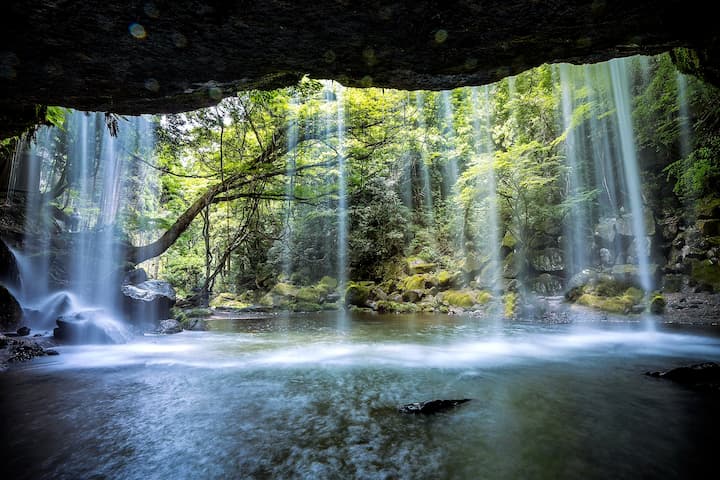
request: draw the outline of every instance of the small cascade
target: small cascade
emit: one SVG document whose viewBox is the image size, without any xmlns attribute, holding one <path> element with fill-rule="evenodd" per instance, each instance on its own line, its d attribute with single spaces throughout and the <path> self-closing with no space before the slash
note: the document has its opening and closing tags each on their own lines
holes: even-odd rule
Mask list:
<svg viewBox="0 0 720 480">
<path fill-rule="evenodd" d="M 426 138 L 420 138 L 418 146 L 420 157 L 419 165 L 422 187 L 423 209 L 427 225 L 434 226 L 435 220 L 430 173 L 428 167 L 428 156 Z M 426 135 L 427 129 L 424 112 L 425 104 L 425 93 L 420 91 L 415 93 L 415 102 L 417 113 L 417 123 L 421 134 Z"/>
<path fill-rule="evenodd" d="M 649 268 L 649 241 L 645 224 L 645 216 L 641 188 L 630 100 L 630 89 L 628 73 L 628 67 L 629 61 L 625 59 L 616 59 L 609 62 L 616 113 L 616 118 L 619 137 L 621 157 L 624 170 L 630 213 L 632 220 L 631 225 L 633 234 L 636 257 L 635 261 L 638 266 L 638 275 L 641 286 L 645 292 L 650 292 L 653 286 Z"/>
<path fill-rule="evenodd" d="M 282 241 L 282 274 L 286 279 L 290 279 L 293 267 L 292 256 L 292 242 L 293 198 L 295 190 L 295 174 L 297 163 L 297 153 L 296 149 L 298 141 L 298 130 L 297 111 L 298 99 L 294 96 L 291 101 L 290 115 L 288 121 L 288 131 L 287 135 L 288 153 L 286 157 L 286 172 L 287 180 L 285 188 L 286 201 L 284 203 L 284 213 L 283 231 L 281 235 Z"/>
</svg>

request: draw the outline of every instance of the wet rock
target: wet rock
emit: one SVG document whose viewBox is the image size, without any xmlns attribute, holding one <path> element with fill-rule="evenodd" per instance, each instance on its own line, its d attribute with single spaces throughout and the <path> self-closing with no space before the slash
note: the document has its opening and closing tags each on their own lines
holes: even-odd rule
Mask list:
<svg viewBox="0 0 720 480">
<path fill-rule="evenodd" d="M 559 248 L 547 248 L 543 250 L 535 252 L 531 255 L 531 264 L 536 271 L 540 272 L 556 272 L 563 271 L 565 268 L 563 253 Z"/>
<path fill-rule="evenodd" d="M 423 298 L 424 294 L 423 290 L 407 290 L 402 293 L 402 298 L 404 302 L 417 303 Z"/>
<path fill-rule="evenodd" d="M 1 285 L 0 286 L 0 329 L 5 330 L 14 330 L 23 319 L 23 310 L 18 302 L 8 289 Z"/>
<path fill-rule="evenodd" d="M 610 266 L 614 263 L 613 262 L 612 254 L 609 249 L 606 248 L 602 248 L 599 250 L 599 254 L 601 265 L 606 266 Z"/>
<path fill-rule="evenodd" d="M 123 285 L 122 290 L 125 300 L 126 310 L 134 324 L 148 324 L 157 322 L 158 320 L 170 317 L 170 309 L 174 306 L 176 299 L 176 294 L 171 284 L 167 282 L 159 280 L 148 280 L 136 285 Z"/>
<path fill-rule="evenodd" d="M 181 324 L 176 320 L 172 319 L 161 320 L 159 327 L 156 329 L 156 333 L 163 334 L 174 334 L 179 333 L 183 331 Z"/>
<path fill-rule="evenodd" d="M 183 330 L 196 331 L 204 331 L 208 330 L 208 325 L 206 320 L 202 318 L 192 318 L 192 317 L 184 320 L 181 324 Z"/>
<path fill-rule="evenodd" d="M 148 276 L 145 270 L 141 268 L 136 268 L 126 274 L 123 280 L 123 285 L 136 285 L 144 282 L 148 280 Z"/>
<path fill-rule="evenodd" d="M 440 413 L 453 409 L 462 404 L 471 401 L 471 399 L 460 399 L 458 400 L 434 400 L 422 402 L 416 402 L 403 405 L 398 408 L 399 413 L 408 414 L 421 414 L 426 415 Z"/>
<path fill-rule="evenodd" d="M 101 327 L 95 323 L 94 318 L 99 312 L 93 311 L 89 311 L 61 317 L 56 320 L 57 326 L 53 331 L 53 335 L 55 339 L 65 342 L 75 344 L 110 343 L 115 343 L 114 339 Z"/>
<path fill-rule="evenodd" d="M 59 355 L 59 352 L 57 350 L 51 349 L 45 349 L 45 354 L 49 356 L 55 356 Z"/>
<path fill-rule="evenodd" d="M 19 287 L 21 284 L 20 276 L 15 257 L 1 238 L 0 240 L 0 283 L 15 288 Z"/>
<path fill-rule="evenodd" d="M 720 365 L 712 361 L 703 363 L 680 367 L 662 372 L 646 372 L 646 375 L 653 377 L 667 379 L 677 383 L 701 390 L 705 390 L 720 391 Z"/>
<path fill-rule="evenodd" d="M 30 334 L 31 330 L 30 328 L 26 326 L 21 326 L 23 327 L 18 328 L 16 332 L 18 336 L 27 336 Z"/>
<path fill-rule="evenodd" d="M 561 278 L 547 273 L 545 273 L 538 276 L 533 282 L 532 287 L 533 291 L 540 295 L 547 296 L 554 296 L 560 294 L 563 290 L 563 283 Z"/>
</svg>

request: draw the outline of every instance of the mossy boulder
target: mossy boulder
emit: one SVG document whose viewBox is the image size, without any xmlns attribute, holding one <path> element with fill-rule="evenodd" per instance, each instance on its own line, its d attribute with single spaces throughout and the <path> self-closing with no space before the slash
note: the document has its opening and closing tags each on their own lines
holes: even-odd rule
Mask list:
<svg viewBox="0 0 720 480">
<path fill-rule="evenodd" d="M 293 285 L 288 283 L 280 282 L 275 285 L 271 290 L 270 294 L 271 293 L 275 296 L 291 298 L 296 298 L 298 292 L 298 288 Z"/>
<path fill-rule="evenodd" d="M 533 280 L 532 285 L 533 291 L 540 295 L 547 296 L 552 296 L 557 295 L 562 292 L 563 288 L 562 278 L 547 273 L 543 273 Z"/>
<path fill-rule="evenodd" d="M 508 249 L 511 251 L 514 249 L 517 244 L 517 240 L 515 236 L 509 231 L 507 231 L 503 237 L 501 243 L 501 247 Z"/>
<path fill-rule="evenodd" d="M 237 295 L 228 292 L 224 292 L 216 295 L 210 302 L 210 306 L 214 308 L 229 309 L 241 309 L 248 308 L 251 304 L 240 301 Z"/>
<path fill-rule="evenodd" d="M 518 274 L 518 262 L 515 253 L 511 252 L 505 257 L 503 261 L 502 272 L 503 277 L 507 279 L 512 279 L 517 278 Z"/>
<path fill-rule="evenodd" d="M 402 286 L 402 290 L 406 291 L 413 290 L 424 290 L 433 286 L 433 284 L 437 282 L 434 277 L 428 274 L 415 274 L 404 278 Z"/>
<path fill-rule="evenodd" d="M 701 219 L 696 222 L 696 226 L 703 236 L 708 237 L 712 237 L 720 235 L 720 219 Z"/>
<path fill-rule="evenodd" d="M 698 201 L 696 208 L 697 213 L 697 217 L 701 219 L 705 219 L 720 218 L 720 198 L 707 197 Z"/>
<path fill-rule="evenodd" d="M 692 280 L 694 281 L 702 288 L 716 292 L 720 292 L 720 265 L 719 265 L 708 260 L 693 260 L 691 264 L 691 271 L 690 275 Z"/>
<path fill-rule="evenodd" d="M 442 293 L 442 302 L 450 306 L 455 307 L 469 308 L 475 305 L 476 301 L 475 297 L 472 291 L 460 290 L 449 290 Z"/>
<path fill-rule="evenodd" d="M 415 303 L 419 302 L 426 293 L 422 290 L 407 290 L 402 293 L 402 298 L 404 302 Z"/>
<path fill-rule="evenodd" d="M 378 301 L 375 306 L 375 310 L 380 313 L 414 313 L 419 311 L 420 309 L 417 304 L 411 303 L 407 303 L 387 301 Z"/>
<path fill-rule="evenodd" d="M 345 305 L 348 306 L 365 307 L 367 304 L 371 290 L 370 286 L 359 283 L 352 283 L 346 288 L 345 295 Z"/>
<path fill-rule="evenodd" d="M 303 301 L 298 301 L 290 305 L 289 304 L 289 309 L 294 312 L 315 312 L 322 311 L 323 307 L 318 303 Z"/>
<path fill-rule="evenodd" d="M 458 272 L 451 272 L 446 270 L 442 270 L 437 273 L 436 277 L 437 281 L 437 286 L 442 289 L 447 289 L 459 286 L 461 282 L 462 275 Z"/>
<path fill-rule="evenodd" d="M 643 301 L 643 293 L 640 289 L 633 287 L 629 287 L 622 295 L 608 296 L 603 296 L 591 293 L 585 293 L 578 298 L 577 303 L 586 306 L 594 308 L 611 313 L 615 313 L 626 314 L 631 312 L 634 307 Z"/>
<path fill-rule="evenodd" d="M 660 314 L 664 313 L 667 303 L 665 299 L 662 294 L 657 293 L 653 295 L 650 301 L 649 308 L 651 313 L 656 314 Z"/>
<path fill-rule="evenodd" d="M 559 272 L 565 270 L 565 264 L 563 252 L 557 248 L 547 248 L 539 251 L 533 251 L 530 255 L 530 262 L 534 269 L 539 272 Z"/>
<path fill-rule="evenodd" d="M 326 288 L 330 290 L 334 290 L 338 288 L 338 283 L 337 279 L 334 278 L 329 276 L 323 276 L 318 283 L 320 286 L 324 286 Z"/>
<path fill-rule="evenodd" d="M 437 266 L 435 263 L 429 262 L 419 257 L 410 257 L 406 259 L 406 270 L 409 275 L 428 273 L 434 270 Z"/>
<path fill-rule="evenodd" d="M 320 304 L 325 294 L 325 292 L 323 288 L 319 286 L 313 286 L 311 287 L 302 287 L 298 289 L 295 298 L 298 303 L 304 302 L 305 303 L 311 303 Z"/>
<path fill-rule="evenodd" d="M 517 293 L 510 291 L 505 294 L 503 299 L 504 307 L 504 318 L 513 318 L 517 312 L 518 302 L 519 297 Z"/>
</svg>

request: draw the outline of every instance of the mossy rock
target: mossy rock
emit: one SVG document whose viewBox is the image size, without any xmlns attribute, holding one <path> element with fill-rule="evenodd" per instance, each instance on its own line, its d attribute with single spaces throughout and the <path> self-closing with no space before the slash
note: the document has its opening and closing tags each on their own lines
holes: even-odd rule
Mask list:
<svg viewBox="0 0 720 480">
<path fill-rule="evenodd" d="M 504 247 L 513 250 L 514 248 L 517 244 L 517 240 L 513 234 L 509 231 L 507 231 L 503 237 L 501 243 L 501 247 Z"/>
<path fill-rule="evenodd" d="M 720 198 L 708 197 L 699 200 L 696 207 L 697 215 L 700 219 L 720 218 Z"/>
<path fill-rule="evenodd" d="M 340 309 L 340 306 L 338 302 L 326 302 L 321 305 L 323 311 L 335 311 Z"/>
<path fill-rule="evenodd" d="M 578 304 L 586 306 L 611 313 L 626 314 L 631 312 L 632 308 L 642 300 L 642 292 L 638 289 L 632 287 L 628 289 L 626 294 L 619 296 L 604 297 L 587 293 L 579 297 L 577 301 Z"/>
<path fill-rule="evenodd" d="M 345 292 L 345 306 L 365 307 L 368 301 L 371 289 L 369 286 L 358 283 L 352 283 L 347 288 Z"/>
<path fill-rule="evenodd" d="M 710 287 L 715 292 L 720 291 L 720 265 L 711 262 L 707 260 L 693 260 L 691 266 L 691 273 L 690 275 L 693 280 L 704 287 Z"/>
<path fill-rule="evenodd" d="M 442 293 L 442 301 L 450 306 L 457 307 L 468 308 L 474 305 L 476 301 L 474 297 L 473 292 L 460 290 L 450 290 Z"/>
<path fill-rule="evenodd" d="M 190 309 L 184 310 L 185 315 L 189 318 L 200 318 L 207 317 L 212 315 L 212 310 L 208 308 L 192 308 Z"/>
<path fill-rule="evenodd" d="M 323 310 L 322 306 L 318 303 L 301 301 L 297 301 L 299 302 L 290 305 L 290 310 L 294 312 L 317 312 Z"/>
<path fill-rule="evenodd" d="M 323 276 L 318 283 L 330 289 L 330 290 L 334 290 L 337 289 L 338 285 L 338 280 L 332 277 L 328 276 Z"/>
<path fill-rule="evenodd" d="M 458 286 L 462 275 L 458 272 L 450 272 L 446 270 L 442 270 L 436 274 L 437 286 L 443 289 L 446 289 Z"/>
<path fill-rule="evenodd" d="M 407 290 L 402 293 L 402 298 L 404 302 L 415 303 L 419 302 L 425 295 L 425 292 L 422 290 Z"/>
<path fill-rule="evenodd" d="M 376 311 L 380 313 L 414 313 L 419 311 L 419 307 L 415 304 L 411 303 L 401 303 L 389 301 L 379 301 L 375 306 Z"/>
<path fill-rule="evenodd" d="M 406 277 L 403 282 L 402 289 L 406 291 L 423 290 L 431 286 L 430 276 L 426 274 L 417 274 Z"/>
<path fill-rule="evenodd" d="M 258 303 L 263 306 L 272 307 L 273 307 L 275 303 L 273 297 L 271 293 L 267 293 L 261 297 Z"/>
<path fill-rule="evenodd" d="M 517 310 L 518 296 L 516 292 L 510 292 L 506 293 L 503 299 L 504 301 L 504 318 L 513 318 L 515 315 Z"/>
<path fill-rule="evenodd" d="M 480 291 L 480 292 L 476 294 L 476 304 L 482 305 L 486 305 L 487 304 L 492 300 L 492 296 L 489 292 L 485 291 Z"/>
<path fill-rule="evenodd" d="M 297 296 L 298 290 L 296 287 L 288 283 L 279 282 L 270 290 L 273 295 L 281 297 L 294 298 Z"/>
<path fill-rule="evenodd" d="M 437 266 L 435 263 L 429 262 L 419 257 L 410 257 L 406 259 L 406 269 L 409 275 L 428 273 L 434 270 Z"/>
<path fill-rule="evenodd" d="M 210 302 L 210 306 L 215 308 L 238 309 L 242 309 L 250 307 L 250 303 L 243 302 L 234 294 L 226 292 L 216 295 Z"/>
<path fill-rule="evenodd" d="M 297 292 L 295 296 L 297 303 L 310 303 L 321 304 L 321 297 L 323 297 L 325 293 L 322 291 L 321 287 L 301 287 Z"/>
<path fill-rule="evenodd" d="M 651 313 L 656 314 L 660 314 L 664 313 L 667 303 L 664 297 L 660 294 L 655 293 L 650 301 L 649 309 Z"/>
</svg>

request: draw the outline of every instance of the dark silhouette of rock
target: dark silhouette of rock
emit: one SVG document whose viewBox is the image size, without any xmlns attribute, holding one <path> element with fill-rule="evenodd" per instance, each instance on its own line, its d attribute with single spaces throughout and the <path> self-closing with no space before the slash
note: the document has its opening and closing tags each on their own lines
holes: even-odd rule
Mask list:
<svg viewBox="0 0 720 480">
<path fill-rule="evenodd" d="M 88 311 L 64 316 L 57 319 L 57 326 L 53 331 L 53 336 L 58 340 L 72 344 L 115 343 L 114 339 L 101 327 L 95 323 L 94 318 L 100 311 Z"/>
<path fill-rule="evenodd" d="M 122 288 L 127 313 L 131 322 L 136 325 L 142 325 L 155 324 L 161 319 L 166 319 L 170 317 L 170 309 L 174 306 L 176 299 L 176 295 L 172 286 L 167 282 L 159 280 L 148 280 L 136 285 L 123 285 Z"/>
<path fill-rule="evenodd" d="M 677 383 L 701 390 L 707 390 L 720 391 L 720 365 L 712 361 L 703 363 L 680 367 L 662 372 L 646 372 L 646 375 L 653 377 L 667 379 Z"/>
<path fill-rule="evenodd" d="M 23 318 L 23 311 L 18 302 L 8 289 L 1 285 L 0 286 L 0 330 L 15 330 Z"/>
<path fill-rule="evenodd" d="M 456 400 L 434 400 L 423 402 L 416 402 L 403 405 L 399 407 L 398 412 L 406 414 L 424 414 L 422 415 L 434 414 L 447 411 L 453 409 L 462 404 L 471 401 L 471 399 L 460 399 Z"/>
<path fill-rule="evenodd" d="M 26 326 L 21 326 L 23 327 L 18 328 L 16 332 L 18 336 L 27 336 L 30 334 L 31 330 L 30 328 Z"/>
<path fill-rule="evenodd" d="M 0 284 L 3 284 L 12 288 L 18 288 L 21 284 L 20 276 L 15 257 L 14 256 L 2 239 L 0 239 Z"/>
<path fill-rule="evenodd" d="M 137 268 L 132 270 L 126 274 L 123 280 L 123 285 L 136 285 L 144 282 L 148 280 L 148 276 L 145 270 L 141 268 Z"/>
</svg>

